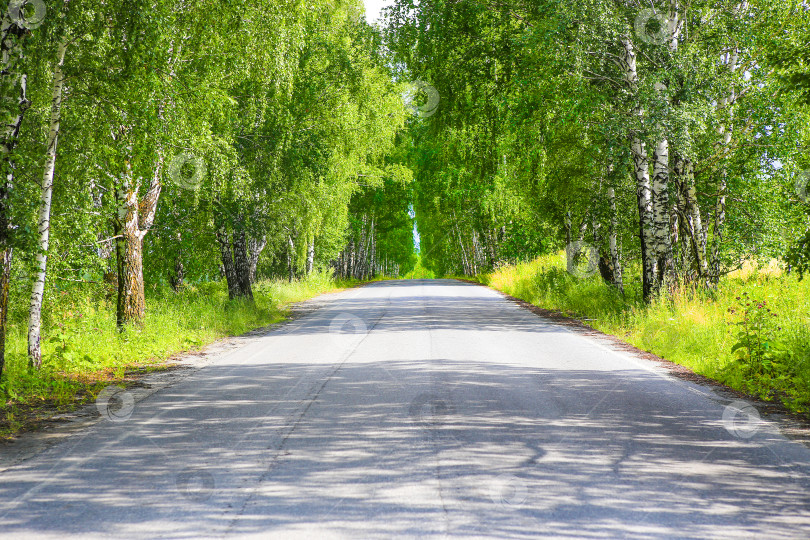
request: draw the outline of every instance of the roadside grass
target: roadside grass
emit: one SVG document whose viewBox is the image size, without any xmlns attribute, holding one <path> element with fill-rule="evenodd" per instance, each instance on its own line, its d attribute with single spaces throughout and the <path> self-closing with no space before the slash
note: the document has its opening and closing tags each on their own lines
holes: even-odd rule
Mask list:
<svg viewBox="0 0 810 540">
<path fill-rule="evenodd" d="M 626 292 L 623 296 L 599 277 L 577 278 L 566 272 L 564 253 L 540 257 L 533 261 L 503 268 L 477 278 L 481 283 L 538 306 L 581 319 L 588 325 L 729 386 L 767 400 L 780 399 L 791 411 L 807 414 L 810 403 L 810 279 L 799 281 L 796 275 L 786 275 L 771 265 L 762 269 L 750 264 L 722 280 L 716 291 L 685 287 L 674 291 L 670 297 L 663 296 L 646 305 L 641 301 L 639 268 L 631 268 L 626 271 Z"/>
<path fill-rule="evenodd" d="M 409 272 L 404 275 L 402 279 L 429 279 L 431 280 L 436 278 L 435 273 L 428 269 L 423 266 L 421 256 L 419 256 L 416 263 L 415 267 Z"/>
<path fill-rule="evenodd" d="M 153 289 L 147 292 L 147 313 L 142 327 L 118 333 L 115 322 L 115 297 L 106 296 L 103 285 L 85 284 L 50 294 L 47 298 L 43 320 L 43 366 L 41 370 L 29 372 L 27 356 L 27 327 L 23 309 L 12 313 L 7 339 L 6 364 L 0 389 L 0 440 L 10 438 L 14 433 L 35 427 L 54 415 L 72 410 L 95 398 L 104 387 L 111 384 L 130 384 L 144 372 L 167 369 L 166 360 L 176 354 L 198 349 L 226 336 L 238 335 L 283 320 L 286 315 L 285 307 L 289 304 L 352 285 L 352 282 L 336 282 L 328 273 L 314 273 L 310 277 L 290 283 L 282 280 L 262 281 L 254 285 L 254 302 L 228 300 L 225 282 L 191 285 L 176 293 L 170 289 Z"/>
</svg>

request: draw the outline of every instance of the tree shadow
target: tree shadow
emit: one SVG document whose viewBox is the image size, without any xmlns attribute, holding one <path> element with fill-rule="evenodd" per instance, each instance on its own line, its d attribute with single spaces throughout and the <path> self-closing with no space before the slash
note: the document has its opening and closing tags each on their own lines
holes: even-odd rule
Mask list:
<svg viewBox="0 0 810 540">
<path fill-rule="evenodd" d="M 416 339 L 416 332 L 465 334 L 482 329 L 543 343 L 561 330 L 527 312 L 517 313 L 489 299 L 442 291 L 429 302 L 408 287 L 395 287 L 382 283 L 370 298 L 346 299 L 249 344 L 216 363 L 138 403 L 122 422 L 104 421 L 0 475 L 0 528 L 4 537 L 56 536 L 193 538 L 228 535 L 287 538 L 432 536 L 456 538 L 613 537 L 810 537 L 810 450 L 784 439 L 765 424 L 736 430 L 725 403 L 694 392 L 694 388 L 640 368 L 607 366 L 574 369 L 560 362 L 544 366 L 509 360 L 487 361 L 420 355 L 416 349 L 378 350 L 375 340 L 393 336 L 400 345 Z M 341 312 L 360 316 L 368 333 L 331 324 Z"/>
</svg>

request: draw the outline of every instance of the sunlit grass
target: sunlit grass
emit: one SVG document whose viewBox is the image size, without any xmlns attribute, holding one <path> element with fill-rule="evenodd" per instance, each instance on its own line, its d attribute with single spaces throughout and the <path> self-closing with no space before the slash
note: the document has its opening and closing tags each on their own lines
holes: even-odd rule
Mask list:
<svg viewBox="0 0 810 540">
<path fill-rule="evenodd" d="M 810 401 L 810 279 L 799 281 L 796 275 L 786 275 L 774 264 L 762 269 L 750 264 L 721 281 L 717 291 L 684 288 L 675 290 L 671 297 L 661 297 L 647 306 L 640 301 L 638 272 L 630 269 L 626 294 L 622 296 L 598 276 L 580 280 L 566 272 L 564 253 L 541 257 L 530 262 L 502 268 L 479 279 L 494 288 L 544 308 L 558 311 L 583 319 L 594 328 L 619 337 L 634 345 L 740 390 L 747 388 L 731 350 L 737 340 L 739 314 L 728 311 L 739 307 L 737 297 L 745 292 L 758 301 L 766 301 L 777 317 L 779 331 L 778 340 L 784 344 L 790 368 L 779 381 L 772 381 L 772 396 L 778 396 L 794 410 L 806 412 Z"/>
<path fill-rule="evenodd" d="M 416 263 L 415 267 L 409 272 L 403 276 L 403 279 L 435 279 L 435 273 L 428 269 L 423 266 L 421 256 L 419 256 Z"/>
<path fill-rule="evenodd" d="M 152 290 L 147 293 L 147 313 L 142 327 L 130 328 L 121 333 L 116 330 L 114 297 L 106 296 L 102 285 L 91 291 L 87 286 L 57 292 L 49 296 L 43 320 L 43 366 L 41 370 L 29 371 L 27 356 L 26 322 L 20 316 L 10 322 L 1 397 L 5 398 L 0 411 L 0 424 L 6 416 L 5 428 L 0 427 L 0 436 L 7 434 L 14 423 L 7 418 L 20 408 L 41 405 L 69 407 L 91 397 L 107 384 L 120 380 L 132 369 L 158 369 L 165 360 L 179 353 L 200 348 L 226 336 L 236 335 L 283 320 L 286 305 L 349 285 L 336 282 L 327 273 L 314 273 L 309 278 L 295 281 L 263 281 L 254 285 L 254 302 L 228 300 L 226 283 L 207 283 L 188 287 L 177 293 L 170 290 Z"/>
</svg>

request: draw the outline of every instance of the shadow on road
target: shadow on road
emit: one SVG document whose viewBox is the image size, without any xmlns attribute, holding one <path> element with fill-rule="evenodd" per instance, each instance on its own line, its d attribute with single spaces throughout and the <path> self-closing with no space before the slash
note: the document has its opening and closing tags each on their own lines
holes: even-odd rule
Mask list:
<svg viewBox="0 0 810 540">
<path fill-rule="evenodd" d="M 561 330 L 505 301 L 490 291 L 467 297 L 440 281 L 417 284 L 426 289 L 441 285 L 429 303 L 413 288 L 381 283 L 358 299 L 344 299 L 333 308 L 321 310 L 266 341 L 252 339 L 239 358 L 213 365 L 140 403 L 120 422 L 107 421 L 0 475 L 0 528 L 4 536 L 29 535 L 188 538 L 229 534 L 258 536 L 384 538 L 413 536 L 518 538 L 553 537 L 810 537 L 810 460 L 807 448 L 782 439 L 766 425 L 737 415 L 727 404 L 698 396 L 687 386 L 642 369 L 568 369 L 562 361 L 542 368 L 502 358 L 490 362 L 429 356 L 422 359 L 389 350 L 348 357 L 363 341 L 410 331 L 465 338 L 470 331 L 548 340 Z M 333 338 L 363 331 L 349 345 Z M 276 351 L 286 346 L 286 362 L 277 362 Z M 353 316 L 363 323 L 342 327 Z"/>
</svg>

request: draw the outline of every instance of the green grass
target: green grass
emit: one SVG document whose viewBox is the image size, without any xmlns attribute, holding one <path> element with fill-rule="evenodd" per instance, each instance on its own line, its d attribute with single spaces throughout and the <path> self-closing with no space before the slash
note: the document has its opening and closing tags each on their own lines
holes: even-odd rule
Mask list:
<svg viewBox="0 0 810 540">
<path fill-rule="evenodd" d="M 416 263 L 415 268 L 403 276 L 403 279 L 435 279 L 435 273 L 428 269 L 423 266 L 421 256 L 419 256 Z"/>
<path fill-rule="evenodd" d="M 793 411 L 807 413 L 810 402 L 810 279 L 799 281 L 795 275 L 784 275 L 772 269 L 759 270 L 755 268 L 733 274 L 722 281 L 716 291 L 684 288 L 675 291 L 671 297 L 662 297 L 647 305 L 640 301 L 638 273 L 631 270 L 627 293 L 624 297 L 597 276 L 581 280 L 565 272 L 565 256 L 561 253 L 538 258 L 531 262 L 503 268 L 478 278 L 482 283 L 546 309 L 556 310 L 584 320 L 588 325 L 727 385 L 735 389 L 755 394 L 766 400 L 779 399 Z M 732 353 L 732 349 L 740 340 L 741 323 L 746 310 L 750 312 L 762 301 L 773 314 L 771 328 L 756 331 L 757 345 L 770 352 L 774 362 L 752 369 L 752 351 L 743 346 Z M 751 306 L 747 306 L 743 293 L 749 294 Z"/>
<path fill-rule="evenodd" d="M 228 300 L 225 282 L 207 283 L 189 287 L 178 293 L 170 290 L 152 290 L 147 292 L 147 314 L 142 328 L 132 328 L 123 333 L 116 331 L 114 297 L 106 296 L 103 286 L 90 284 L 55 292 L 48 296 L 43 319 L 43 368 L 32 373 L 28 368 L 26 336 L 27 326 L 21 311 L 10 321 L 0 407 L 0 438 L 6 437 L 56 412 L 72 409 L 92 398 L 107 384 L 131 380 L 133 374 L 160 368 L 166 359 L 179 353 L 200 348 L 222 337 L 236 335 L 283 320 L 286 314 L 285 305 L 351 284 L 334 282 L 326 273 L 315 273 L 307 279 L 289 283 L 285 281 L 263 281 L 254 285 L 254 302 Z"/>
</svg>

